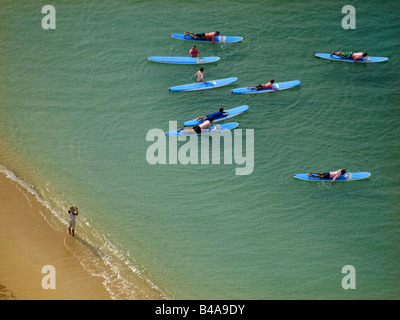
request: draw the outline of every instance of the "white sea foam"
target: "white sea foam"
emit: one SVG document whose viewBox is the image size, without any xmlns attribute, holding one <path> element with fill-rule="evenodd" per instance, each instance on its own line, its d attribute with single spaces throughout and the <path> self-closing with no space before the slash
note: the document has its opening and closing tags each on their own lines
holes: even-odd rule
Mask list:
<svg viewBox="0 0 400 320">
<path fill-rule="evenodd" d="M 83 268 L 89 273 L 95 276 L 104 278 L 103 283 L 112 298 L 116 300 L 123 299 L 144 299 L 149 295 L 150 291 L 156 291 L 163 299 L 170 299 L 173 297 L 163 293 L 159 287 L 145 275 L 145 269 L 139 266 L 135 260 L 130 254 L 111 242 L 108 237 L 99 232 L 86 217 L 80 215 L 79 219 L 83 221 L 82 226 L 84 229 L 73 238 L 66 234 L 64 241 L 65 246 L 80 262 Z M 31 185 L 4 166 L 0 165 L 0 173 L 4 174 L 6 177 L 16 183 L 18 188 L 21 188 L 36 198 L 36 200 L 47 208 L 52 213 L 51 218 L 39 210 L 40 213 L 46 222 L 56 230 L 61 230 L 67 225 L 67 221 L 59 210 L 53 208 L 51 204 L 40 195 L 44 190 L 37 192 L 35 187 Z M 62 201 L 54 201 L 60 204 Z"/>
</svg>

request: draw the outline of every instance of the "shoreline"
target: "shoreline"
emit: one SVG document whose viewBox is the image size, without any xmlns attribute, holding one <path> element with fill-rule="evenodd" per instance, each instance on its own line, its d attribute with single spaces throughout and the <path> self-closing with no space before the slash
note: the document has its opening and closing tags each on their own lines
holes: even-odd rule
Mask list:
<svg viewBox="0 0 400 320">
<path fill-rule="evenodd" d="M 72 300 L 76 299 L 103 300 L 111 300 L 111 296 L 104 286 L 100 277 L 95 277 L 84 270 L 78 260 L 64 245 L 65 238 L 69 236 L 67 231 L 65 235 L 53 229 L 43 218 L 40 213 L 49 214 L 47 208 L 36 200 L 33 196 L 23 189 L 15 182 L 8 178 L 4 174 L 0 174 L 0 196 L 2 223 L 0 225 L 0 253 L 1 257 L 0 268 L 0 299 L 27 300 Z M 42 279 L 47 275 L 42 273 L 42 268 L 47 265 L 52 265 L 55 269 L 55 279 L 56 289 L 42 289 Z"/>
<path fill-rule="evenodd" d="M 61 231 L 54 228 L 46 221 L 47 217 L 52 220 L 52 213 L 30 193 L 4 173 L 0 172 L 0 197 L 2 222 L 0 226 L 0 300 L 111 300 L 115 299 L 112 292 L 108 289 L 110 282 L 102 275 L 87 271 L 76 253 L 82 254 L 95 265 L 104 262 L 91 249 L 84 245 L 84 241 L 79 236 L 79 230 L 74 237 L 68 234 L 67 226 Z M 46 272 L 42 273 L 42 268 L 49 265 L 54 266 L 56 289 L 43 289 L 41 280 L 51 273 Z M 164 299 L 157 290 L 149 290 L 139 284 L 137 290 L 147 294 L 139 295 L 138 299 Z"/>
</svg>

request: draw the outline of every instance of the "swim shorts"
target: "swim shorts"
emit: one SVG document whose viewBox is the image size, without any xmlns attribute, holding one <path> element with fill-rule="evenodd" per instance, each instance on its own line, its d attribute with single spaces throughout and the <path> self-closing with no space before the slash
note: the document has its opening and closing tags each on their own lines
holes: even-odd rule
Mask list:
<svg viewBox="0 0 400 320">
<path fill-rule="evenodd" d="M 342 55 L 343 58 L 352 58 L 352 56 L 353 52 L 351 51 L 347 51 L 349 52 L 343 52 Z"/>
<path fill-rule="evenodd" d="M 202 133 L 201 132 L 201 128 L 197 125 L 193 127 L 193 130 L 198 134 Z"/>
<path fill-rule="evenodd" d="M 323 179 L 329 179 L 330 177 L 330 172 L 327 172 L 323 173 Z"/>
<path fill-rule="evenodd" d="M 199 33 L 201 34 L 196 34 L 196 39 L 199 40 L 205 40 L 205 33 Z"/>
<path fill-rule="evenodd" d="M 255 87 L 257 89 L 255 90 L 259 90 L 263 89 L 263 87 L 261 83 L 260 85 L 259 85 Z"/>
</svg>

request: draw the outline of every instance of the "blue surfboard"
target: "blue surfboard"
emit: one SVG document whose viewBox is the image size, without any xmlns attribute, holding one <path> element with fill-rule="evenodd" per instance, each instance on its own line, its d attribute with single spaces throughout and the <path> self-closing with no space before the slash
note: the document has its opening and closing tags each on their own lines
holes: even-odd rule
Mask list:
<svg viewBox="0 0 400 320">
<path fill-rule="evenodd" d="M 291 81 L 278 83 L 274 83 L 273 85 L 276 90 L 270 89 L 272 88 L 258 90 L 253 87 L 248 87 L 250 88 L 244 87 L 233 89 L 231 91 L 232 93 L 239 94 L 249 94 L 258 93 L 271 92 L 275 92 L 292 88 L 297 86 L 301 84 L 301 80 L 295 80 Z"/>
<path fill-rule="evenodd" d="M 231 43 L 238 42 L 244 39 L 242 38 L 244 37 L 236 36 L 216 36 L 214 41 L 217 43 Z M 192 41 L 199 42 L 213 43 L 212 42 L 211 40 L 196 40 L 189 36 L 184 36 L 184 34 L 172 34 L 171 37 L 175 38 L 175 39 Z"/>
<path fill-rule="evenodd" d="M 177 130 L 171 131 L 166 132 L 166 135 L 175 136 L 197 135 L 201 135 L 214 134 L 229 130 L 236 128 L 239 124 L 235 122 L 231 122 L 233 123 L 229 123 L 218 125 L 212 125 L 211 130 L 210 132 L 208 129 L 202 130 L 201 134 L 197 134 L 194 130 L 189 129 L 185 129 L 178 132 Z"/>
<path fill-rule="evenodd" d="M 220 58 L 218 57 L 197 57 L 165 56 L 152 56 L 147 58 L 150 61 L 162 63 L 175 64 L 204 64 L 216 62 L 220 60 Z"/>
<path fill-rule="evenodd" d="M 332 55 L 332 56 L 328 53 L 315 53 L 315 56 L 323 59 L 339 61 L 350 62 L 354 62 L 354 60 L 353 59 L 338 57 L 340 56 Z M 368 57 L 368 56 L 356 61 L 356 63 L 374 63 L 387 61 L 389 59 L 386 57 Z"/>
<path fill-rule="evenodd" d="M 346 172 L 346 173 L 335 180 L 336 181 L 349 181 L 365 179 L 371 176 L 371 173 L 367 172 L 356 172 L 350 173 L 352 172 Z M 295 173 L 294 178 L 301 180 L 308 181 L 330 181 L 334 180 L 332 178 L 328 179 L 324 179 L 316 177 L 308 177 L 308 173 L 302 173 L 300 174 L 296 174 Z"/>
<path fill-rule="evenodd" d="M 238 107 L 226 110 L 223 111 L 228 113 L 228 115 L 227 116 L 220 118 L 218 118 L 214 119 L 213 123 L 231 118 L 240 114 L 248 110 L 249 108 L 249 106 L 247 105 L 243 105 Z M 191 120 L 186 121 L 182 124 L 185 126 L 194 126 L 202 123 L 206 120 L 197 121 L 196 119 L 193 119 Z"/>
<path fill-rule="evenodd" d="M 219 87 L 228 85 L 237 81 L 239 77 L 231 77 L 229 78 L 214 80 L 207 81 L 207 83 L 201 82 L 187 84 L 175 86 L 169 88 L 170 91 L 191 91 L 202 90 L 211 89 Z"/>
</svg>

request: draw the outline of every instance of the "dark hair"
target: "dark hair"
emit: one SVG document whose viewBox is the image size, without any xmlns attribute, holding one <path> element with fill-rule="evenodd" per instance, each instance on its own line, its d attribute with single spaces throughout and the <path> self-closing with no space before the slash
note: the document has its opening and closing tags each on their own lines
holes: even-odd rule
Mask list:
<svg viewBox="0 0 400 320">
<path fill-rule="evenodd" d="M 200 71 L 203 71 L 205 69 L 202 67 L 201 66 Z"/>
<path fill-rule="evenodd" d="M 210 122 L 213 122 L 214 120 L 213 116 L 212 118 L 211 116 L 209 119 Z"/>
<path fill-rule="evenodd" d="M 342 169 L 341 172 L 343 174 L 345 174 L 346 173 L 346 169 Z"/>
<path fill-rule="evenodd" d="M 224 111 L 224 108 L 220 108 L 219 111 L 222 112 Z"/>
<path fill-rule="evenodd" d="M 363 55 L 364 57 L 367 56 L 367 52 L 364 52 Z"/>
<path fill-rule="evenodd" d="M 216 31 L 216 35 L 219 35 L 221 33 L 218 31 Z"/>
<path fill-rule="evenodd" d="M 274 83 L 274 80 L 269 81 L 272 83 L 270 84 Z"/>
</svg>

